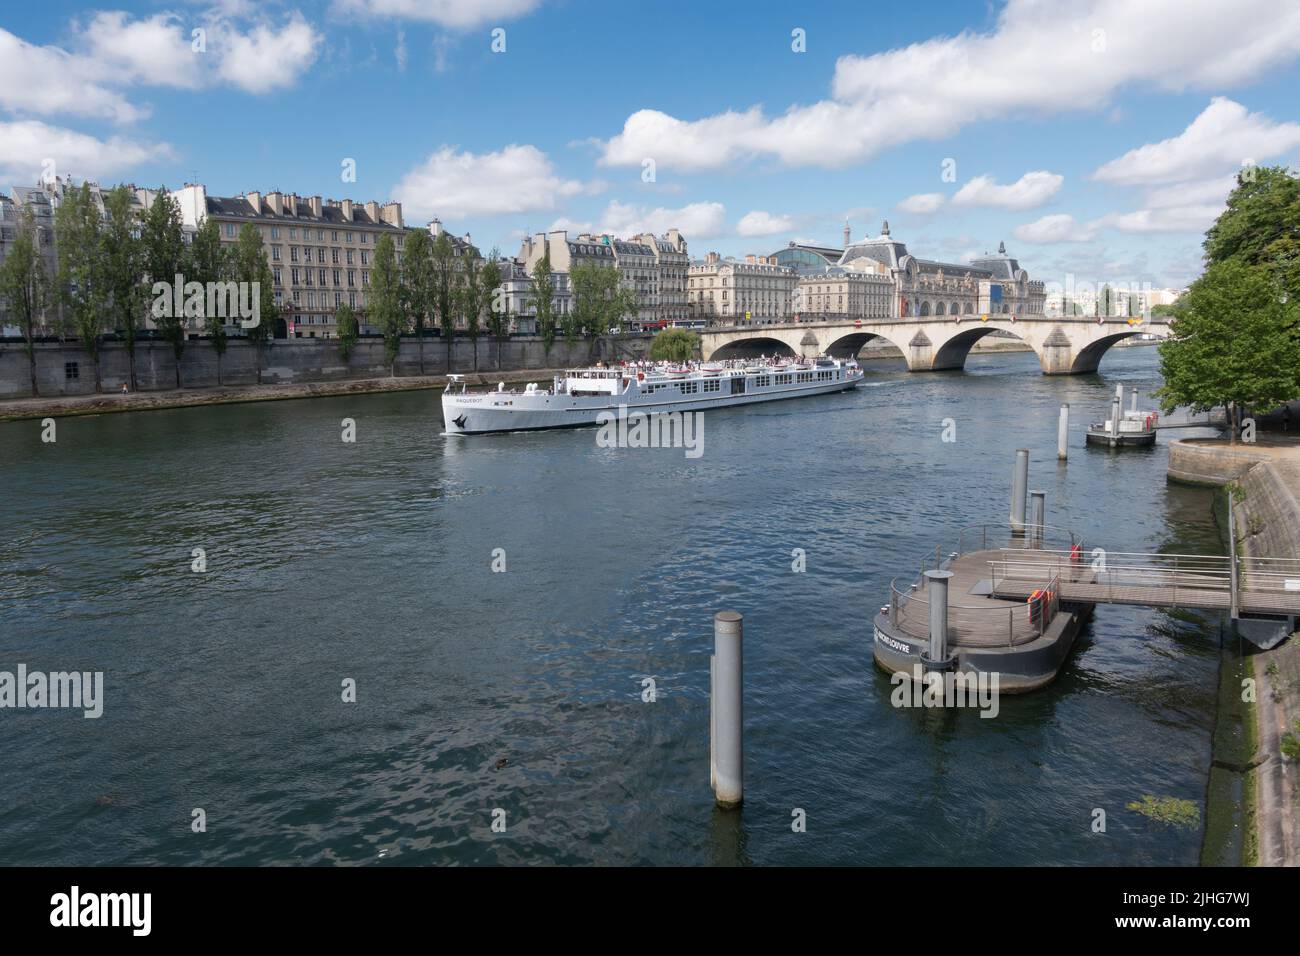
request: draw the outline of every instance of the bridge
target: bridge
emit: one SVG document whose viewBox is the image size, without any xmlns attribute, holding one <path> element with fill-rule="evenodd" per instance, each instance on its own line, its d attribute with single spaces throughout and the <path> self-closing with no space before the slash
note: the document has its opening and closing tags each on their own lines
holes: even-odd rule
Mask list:
<svg viewBox="0 0 1300 956">
<path fill-rule="evenodd" d="M 852 319 L 705 328 L 700 334 L 703 359 L 708 360 L 778 353 L 807 356 L 825 353 L 837 357 L 854 357 L 872 339 L 880 339 L 900 349 L 910 371 L 932 371 L 962 368 L 975 342 L 995 331 L 1009 333 L 1033 349 L 1045 374 L 1078 374 L 1095 372 L 1104 354 L 1118 342 L 1141 333 L 1167 337 L 1171 328 L 1164 316 L 1140 320 L 1123 317 L 1023 317 L 1001 314 L 984 316 L 960 315 Z"/>
</svg>

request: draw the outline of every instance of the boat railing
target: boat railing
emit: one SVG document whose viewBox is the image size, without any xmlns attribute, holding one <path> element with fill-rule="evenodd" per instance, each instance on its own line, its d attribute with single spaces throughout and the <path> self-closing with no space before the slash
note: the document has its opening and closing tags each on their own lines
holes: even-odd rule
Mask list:
<svg viewBox="0 0 1300 956">
<path fill-rule="evenodd" d="M 1014 646 L 1032 641 L 1041 635 L 1059 608 L 1054 589 L 1047 589 L 1054 596 L 1041 598 L 1036 602 L 1014 603 L 983 601 L 976 603 L 953 602 L 950 591 L 947 607 L 948 643 L 958 646 L 985 647 Z M 920 640 L 928 640 L 930 616 L 928 594 L 925 579 L 900 588 L 896 577 L 890 584 L 889 622 L 897 631 Z"/>
</svg>

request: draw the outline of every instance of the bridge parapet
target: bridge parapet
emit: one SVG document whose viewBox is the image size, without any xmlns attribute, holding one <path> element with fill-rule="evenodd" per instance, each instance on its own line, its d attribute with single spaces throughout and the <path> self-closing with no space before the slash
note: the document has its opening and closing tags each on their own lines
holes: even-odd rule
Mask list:
<svg viewBox="0 0 1300 956">
<path fill-rule="evenodd" d="M 1044 374 L 1074 374 L 1094 372 L 1105 353 L 1117 342 L 1141 334 L 1169 335 L 1170 325 L 1166 319 L 1137 320 L 1120 317 L 1040 317 L 958 315 L 825 320 L 707 328 L 701 334 L 704 359 L 772 350 L 805 356 L 818 354 L 855 355 L 872 339 L 881 339 L 895 346 L 903 355 L 911 371 L 961 369 L 974 344 L 997 329 L 1025 342 L 1037 354 Z"/>
</svg>

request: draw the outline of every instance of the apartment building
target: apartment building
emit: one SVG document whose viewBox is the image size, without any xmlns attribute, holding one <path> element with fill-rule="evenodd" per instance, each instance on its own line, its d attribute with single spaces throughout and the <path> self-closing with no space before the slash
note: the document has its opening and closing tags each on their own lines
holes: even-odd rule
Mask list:
<svg viewBox="0 0 1300 956">
<path fill-rule="evenodd" d="M 688 303 L 691 321 L 709 324 L 766 324 L 789 320 L 797 278 L 794 270 L 777 264 L 773 257 L 746 256 L 744 260 L 724 259 L 716 252 L 710 252 L 703 261 L 690 265 L 687 283 Z"/>
<path fill-rule="evenodd" d="M 859 270 L 838 266 L 829 266 L 820 274 L 806 274 L 799 277 L 792 301 L 792 308 L 795 315 L 803 320 L 826 318 L 881 318 L 890 316 L 894 297 L 894 279 L 886 272 L 874 269 Z"/>
<path fill-rule="evenodd" d="M 179 203 L 184 226 L 197 230 L 209 217 L 216 220 L 223 244 L 233 246 L 243 225 L 250 224 L 260 230 L 275 285 L 274 295 L 281 317 L 274 332 L 277 337 L 330 338 L 337 336 L 334 314 L 344 302 L 357 311 L 363 330 L 375 330 L 366 320 L 367 297 L 375 246 L 382 235 L 392 236 L 400 258 L 406 235 L 400 203 L 357 202 L 278 192 L 251 192 L 232 198 L 209 196 L 202 184 L 189 184 L 171 194 Z"/>
<path fill-rule="evenodd" d="M 654 323 L 659 326 L 671 326 L 685 324 L 690 316 L 687 292 L 690 264 L 687 244 L 678 229 L 672 228 L 659 238 L 652 233 L 645 233 L 632 237 L 635 241 L 649 247 L 654 255 L 657 266 L 657 303 L 653 317 Z"/>
</svg>

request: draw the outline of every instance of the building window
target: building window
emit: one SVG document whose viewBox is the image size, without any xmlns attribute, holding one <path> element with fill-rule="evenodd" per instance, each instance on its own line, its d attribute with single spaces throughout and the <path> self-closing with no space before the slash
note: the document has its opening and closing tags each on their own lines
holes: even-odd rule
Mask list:
<svg viewBox="0 0 1300 956">
<path fill-rule="evenodd" d="M 349 244 L 353 242 L 353 232 L 349 231 L 345 233 L 345 243 Z"/>
<path fill-rule="evenodd" d="M 75 361 L 65 362 L 65 380 L 79 380 L 79 363 Z"/>
<path fill-rule="evenodd" d="M 272 227 L 270 231 L 271 237 L 273 239 L 278 239 L 280 231 L 278 227 Z"/>
</svg>

